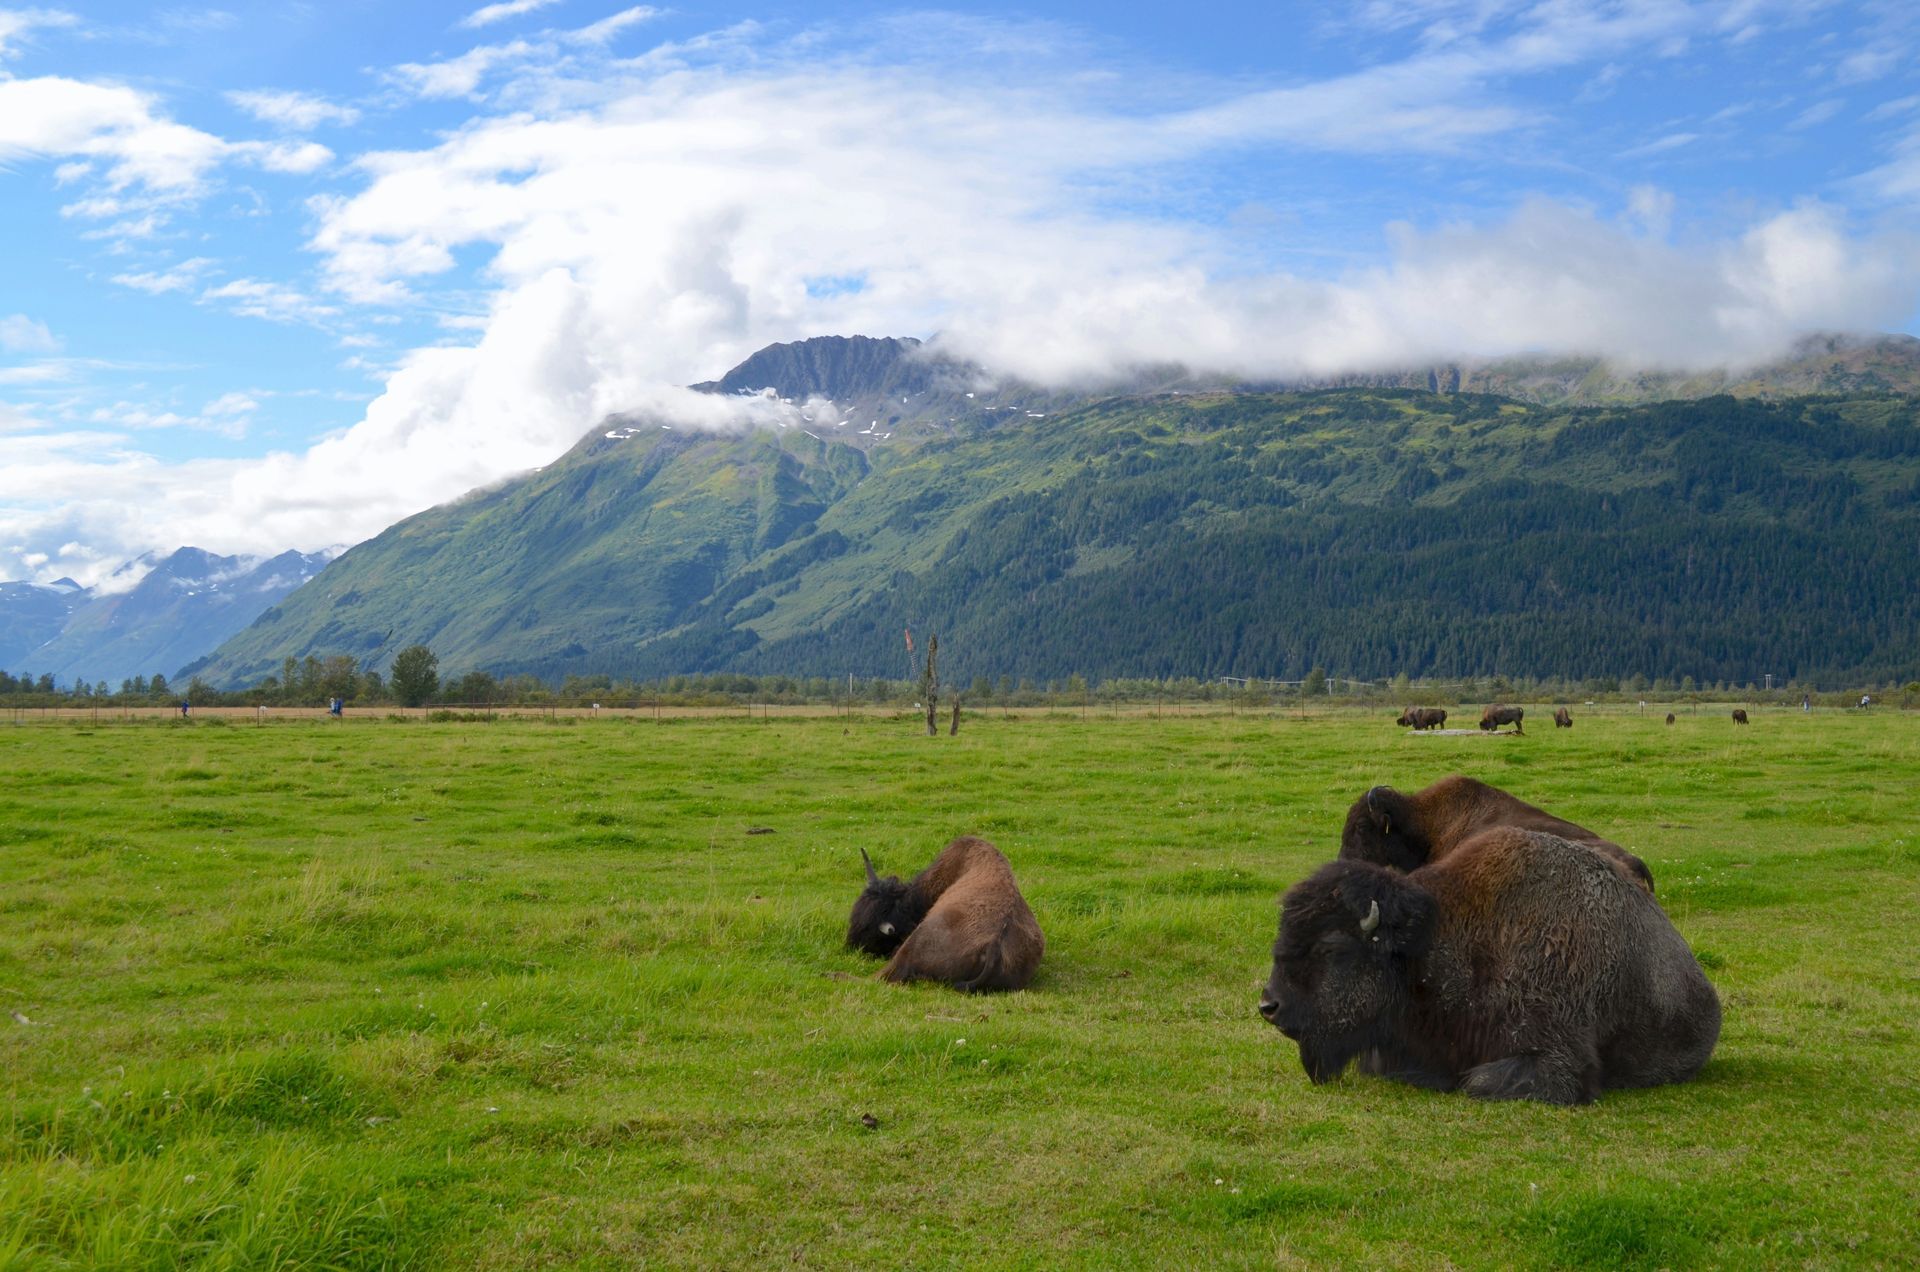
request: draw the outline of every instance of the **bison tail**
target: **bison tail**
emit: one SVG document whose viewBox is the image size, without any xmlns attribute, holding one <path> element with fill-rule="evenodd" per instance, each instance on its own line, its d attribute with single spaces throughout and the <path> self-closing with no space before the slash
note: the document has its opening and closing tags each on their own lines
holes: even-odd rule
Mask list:
<svg viewBox="0 0 1920 1272">
<path fill-rule="evenodd" d="M 980 964 L 973 978 L 955 982 L 953 988 L 965 993 L 987 992 L 999 988 L 997 982 L 1000 976 L 1002 961 L 1002 940 L 996 940 L 988 943 L 982 954 Z"/>
</svg>

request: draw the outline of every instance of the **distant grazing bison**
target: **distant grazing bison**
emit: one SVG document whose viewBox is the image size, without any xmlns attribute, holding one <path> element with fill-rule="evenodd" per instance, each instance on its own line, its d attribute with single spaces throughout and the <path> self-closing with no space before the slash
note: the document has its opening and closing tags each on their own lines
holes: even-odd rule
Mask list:
<svg viewBox="0 0 1920 1272">
<path fill-rule="evenodd" d="M 1738 725 L 1744 725 L 1749 724 L 1748 715 L 1745 709 L 1741 708 L 1736 708 L 1732 710 L 1732 718 L 1734 723 Z"/>
<path fill-rule="evenodd" d="M 1342 833 L 1339 857 L 1408 872 L 1445 858 L 1475 836 L 1493 827 L 1513 827 L 1550 834 L 1583 845 L 1610 860 L 1623 875 L 1651 894 L 1654 882 L 1647 865 L 1633 853 L 1585 828 L 1555 816 L 1504 791 L 1473 778 L 1456 773 L 1409 795 L 1388 786 L 1375 786 L 1351 806 Z"/>
<path fill-rule="evenodd" d="M 1523 708 L 1495 704 L 1485 708 L 1478 726 L 1482 731 L 1491 732 L 1506 724 L 1512 724 L 1516 733 L 1523 733 L 1522 723 L 1524 714 Z"/>
<path fill-rule="evenodd" d="M 1402 712 L 1396 723 L 1403 727 L 1411 726 L 1414 730 L 1419 731 L 1437 727 L 1444 724 L 1448 714 L 1444 709 L 1416 707 L 1409 707 Z"/>
<path fill-rule="evenodd" d="M 1674 724 L 1676 719 L 1675 715 L 1672 713 L 1668 713 L 1665 719 L 1665 723 L 1670 726 Z"/>
<path fill-rule="evenodd" d="M 1347 860 L 1329 863 L 1285 894 L 1271 977 L 1258 1005 L 1263 1016 L 1298 1045 L 1302 1064 L 1313 1083 L 1328 1083 L 1358 1057 L 1363 1070 L 1410 1084 L 1493 1099 L 1531 1099 L 1560 1104 L 1588 1103 L 1604 1090 L 1684 1081 L 1700 1071 L 1716 1044 L 1721 1022 L 1720 1000 L 1685 942 L 1653 898 L 1629 884 L 1591 849 L 1548 834 L 1503 826 L 1477 835 L 1443 859 L 1404 875 L 1371 863 Z"/>
<path fill-rule="evenodd" d="M 1568 709 L 1563 706 L 1556 709 L 1553 717 L 1553 721 L 1556 728 L 1569 728 L 1573 727 L 1573 721 Z"/>
<path fill-rule="evenodd" d="M 879 975 L 887 981 L 939 980 L 967 993 L 1022 989 L 1032 980 L 1044 950 L 1044 939 L 1036 920 L 1017 887 L 1008 861 L 990 841 L 965 835 L 950 842 L 928 867 L 907 883 L 894 876 L 879 878 L 863 848 L 867 885 L 852 909 L 846 940 L 848 946 L 878 957 L 891 957 Z"/>
</svg>

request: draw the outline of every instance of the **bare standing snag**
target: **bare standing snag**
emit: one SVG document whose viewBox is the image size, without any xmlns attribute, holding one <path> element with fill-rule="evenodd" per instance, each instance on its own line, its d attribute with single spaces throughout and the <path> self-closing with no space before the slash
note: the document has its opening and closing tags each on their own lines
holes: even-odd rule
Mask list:
<svg viewBox="0 0 1920 1272">
<path fill-rule="evenodd" d="M 991 842 L 971 835 L 953 839 L 928 867 L 908 882 L 878 875 L 862 848 L 868 884 L 852 909 L 846 940 L 849 947 L 890 960 L 879 976 L 887 981 L 940 980 L 965 993 L 1020 989 L 1031 981 L 1044 951 L 1044 939 L 1036 919 L 1016 886 L 1008 861 Z"/>
</svg>

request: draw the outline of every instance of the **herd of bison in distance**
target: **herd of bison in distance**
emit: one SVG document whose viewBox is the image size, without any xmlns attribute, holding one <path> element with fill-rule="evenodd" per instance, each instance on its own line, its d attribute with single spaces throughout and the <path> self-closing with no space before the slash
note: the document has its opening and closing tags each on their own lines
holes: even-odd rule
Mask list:
<svg viewBox="0 0 1920 1272">
<path fill-rule="evenodd" d="M 1604 1090 L 1684 1081 L 1698 1073 L 1714 1049 L 1721 1026 L 1720 1000 L 1694 955 L 1658 902 L 1647 864 L 1619 844 L 1471 777 L 1455 774 L 1412 794 L 1377 785 L 1352 803 L 1337 856 L 1284 894 L 1271 974 L 1257 1005 L 1262 1016 L 1296 1045 L 1311 1081 L 1329 1083 L 1356 1062 L 1360 1071 L 1421 1087 L 1482 1097 L 1573 1104 L 1591 1102 Z M 850 915 L 847 946 L 887 961 L 879 976 L 889 982 L 939 981 L 965 992 L 1019 991 L 1033 979 L 1044 951 L 1044 937 L 1004 855 L 986 839 L 962 835 L 910 880 L 880 876 L 862 850 L 867 882 Z M 1495 704 L 1483 712 L 1480 730 L 1522 729 L 1524 710 Z M 1447 718 L 1439 708 L 1408 708 L 1396 722 L 1419 731 L 1439 728 Z M 1554 712 L 1556 727 L 1573 726 L 1565 707 Z"/>
</svg>

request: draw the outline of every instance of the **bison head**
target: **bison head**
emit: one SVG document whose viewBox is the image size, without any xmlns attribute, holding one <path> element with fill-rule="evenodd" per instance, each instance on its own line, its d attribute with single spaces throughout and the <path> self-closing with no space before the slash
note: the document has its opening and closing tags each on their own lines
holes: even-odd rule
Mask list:
<svg viewBox="0 0 1920 1272">
<path fill-rule="evenodd" d="M 1430 844 L 1421 832 L 1411 803 L 1406 796 L 1389 786 L 1375 786 L 1351 807 L 1342 833 L 1340 854 L 1342 858 L 1376 863 L 1404 871 L 1410 871 L 1426 864 L 1430 854 Z"/>
<path fill-rule="evenodd" d="M 846 940 L 847 946 L 878 957 L 890 957 L 924 917 L 928 907 L 918 890 L 895 876 L 879 878 L 863 848 L 861 852 L 868 884 L 852 908 Z"/>
<path fill-rule="evenodd" d="M 1338 861 L 1328 864 L 1285 894 L 1270 980 L 1260 999 L 1260 1014 L 1298 1045 L 1303 1066 L 1313 1083 L 1331 1082 L 1363 1050 L 1393 1047 L 1395 1024 L 1403 1011 L 1411 975 L 1409 964 L 1426 953 L 1437 917 L 1434 901 L 1424 889 L 1381 867 L 1358 861 Z"/>
<path fill-rule="evenodd" d="M 1412 708 L 1404 709 L 1396 721 L 1396 725 L 1404 727 L 1414 724 Z"/>
</svg>

